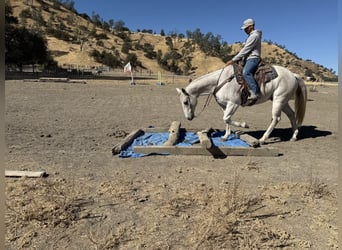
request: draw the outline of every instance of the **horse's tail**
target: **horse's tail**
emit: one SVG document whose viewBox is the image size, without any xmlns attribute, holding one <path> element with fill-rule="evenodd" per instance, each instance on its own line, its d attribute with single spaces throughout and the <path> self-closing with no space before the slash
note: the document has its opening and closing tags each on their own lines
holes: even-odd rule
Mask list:
<svg viewBox="0 0 342 250">
<path fill-rule="evenodd" d="M 295 113 L 296 119 L 298 126 L 301 126 L 304 119 L 305 114 L 306 110 L 307 95 L 307 91 L 306 86 L 304 82 L 300 77 L 296 75 L 296 80 L 298 84 L 298 86 L 295 95 Z"/>
</svg>

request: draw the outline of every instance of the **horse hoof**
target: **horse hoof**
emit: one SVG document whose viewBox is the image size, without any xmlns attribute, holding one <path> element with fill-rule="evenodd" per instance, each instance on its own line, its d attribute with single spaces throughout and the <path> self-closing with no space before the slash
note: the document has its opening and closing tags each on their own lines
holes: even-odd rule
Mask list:
<svg viewBox="0 0 342 250">
<path fill-rule="evenodd" d="M 297 141 L 297 138 L 291 138 L 290 141 L 292 142 Z"/>
<path fill-rule="evenodd" d="M 225 137 L 221 137 L 221 141 L 227 141 L 228 138 Z"/>
<path fill-rule="evenodd" d="M 248 124 L 246 122 L 242 122 L 241 125 L 241 127 L 245 128 L 249 128 Z"/>
<path fill-rule="evenodd" d="M 265 140 L 259 140 L 259 145 L 264 145 L 265 144 Z"/>
</svg>

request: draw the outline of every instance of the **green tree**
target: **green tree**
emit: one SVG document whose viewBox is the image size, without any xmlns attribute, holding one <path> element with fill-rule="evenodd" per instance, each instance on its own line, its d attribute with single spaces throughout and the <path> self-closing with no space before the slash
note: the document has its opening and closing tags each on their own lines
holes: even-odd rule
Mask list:
<svg viewBox="0 0 342 250">
<path fill-rule="evenodd" d="M 143 47 L 143 51 L 146 53 L 144 55 L 148 58 L 153 59 L 157 57 L 157 53 L 154 50 L 154 46 L 148 43 L 145 43 Z"/>
<path fill-rule="evenodd" d="M 102 26 L 102 22 L 99 14 L 98 14 L 93 11 L 92 10 L 92 15 L 91 19 L 94 25 L 98 27 L 101 27 Z"/>
<path fill-rule="evenodd" d="M 134 53 L 129 53 L 126 58 L 125 61 L 124 65 L 125 63 L 126 65 L 129 61 L 130 62 L 133 68 L 133 69 L 137 67 L 138 66 L 142 66 L 141 62 L 138 59 L 137 55 Z"/>
<path fill-rule="evenodd" d="M 307 68 L 305 71 L 305 76 L 309 77 L 313 77 L 313 71 L 311 69 Z"/>
<path fill-rule="evenodd" d="M 122 66 L 121 64 L 120 57 L 117 56 L 112 53 L 104 51 L 100 52 L 98 50 L 94 49 L 90 54 L 90 56 L 94 57 L 94 59 L 98 62 L 103 64 L 114 68 L 116 67 L 120 67 Z"/>
<path fill-rule="evenodd" d="M 110 19 L 109 18 L 108 23 L 111 29 L 112 27 L 113 29 L 114 24 L 114 20 L 113 19 Z"/>
<path fill-rule="evenodd" d="M 13 24 L 17 24 L 18 23 L 18 19 L 17 18 L 13 16 L 13 11 L 11 6 L 7 0 L 5 2 L 5 22 L 6 26 L 9 25 Z"/>
<path fill-rule="evenodd" d="M 164 39 L 166 40 L 166 44 L 169 48 L 171 51 L 173 48 L 173 42 L 171 37 L 168 36 Z"/>
<path fill-rule="evenodd" d="M 5 55 L 5 60 L 6 64 L 10 64 L 18 66 L 22 70 L 22 65 L 32 64 L 33 66 L 36 64 L 49 64 L 53 61 L 50 54 L 47 49 L 47 44 L 41 35 L 35 33 L 31 33 L 28 29 L 24 28 L 7 27 L 5 33 L 5 44 L 6 48 Z"/>
<path fill-rule="evenodd" d="M 30 31 L 24 27 L 16 27 L 17 20 L 12 16 L 12 9 L 6 0 L 5 15 L 6 24 L 5 33 L 5 63 L 8 65 L 17 65 L 21 71 L 23 65 L 32 64 L 32 65 L 39 64 L 46 65 L 55 64 L 47 48 L 47 42 L 40 34 L 36 33 Z"/>
<path fill-rule="evenodd" d="M 125 22 L 121 20 L 117 20 L 119 21 L 114 22 L 114 29 L 119 32 L 126 31 L 130 30 L 129 29 L 125 27 Z"/>
<path fill-rule="evenodd" d="M 130 40 L 124 40 L 124 42 L 121 49 L 121 52 L 127 54 L 129 53 L 130 49 L 132 49 L 132 44 Z"/>
</svg>

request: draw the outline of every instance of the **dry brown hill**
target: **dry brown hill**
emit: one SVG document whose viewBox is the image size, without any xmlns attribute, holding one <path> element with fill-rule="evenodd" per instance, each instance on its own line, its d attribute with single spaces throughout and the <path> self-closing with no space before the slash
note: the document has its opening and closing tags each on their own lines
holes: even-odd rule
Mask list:
<svg viewBox="0 0 342 250">
<path fill-rule="evenodd" d="M 54 58 L 61 67 L 67 67 L 92 69 L 103 65 L 97 61 L 89 54 L 94 50 L 112 53 L 122 62 L 127 58 L 127 53 L 122 52 L 124 44 L 124 38 L 111 28 L 109 29 L 100 28 L 93 23 L 90 19 L 83 15 L 68 9 L 57 1 L 47 0 L 8 0 L 13 10 L 13 15 L 18 18 L 19 24 L 33 30 L 41 32 L 46 38 L 48 43 L 48 48 L 51 52 Z M 284 66 L 303 77 L 310 75 L 314 77 L 318 80 L 325 80 L 338 79 L 335 74 L 323 66 L 310 61 L 305 61 L 299 58 L 294 54 L 272 43 L 262 42 L 262 57 L 270 63 Z M 140 70 L 146 70 L 151 72 L 166 71 L 158 63 L 156 59 L 151 59 L 145 56 L 145 52 L 140 48 L 145 44 L 151 44 L 154 48 L 155 53 L 159 50 L 163 53 L 167 53 L 169 48 L 166 42 L 166 36 L 146 33 L 126 31 L 126 33 L 131 42 L 131 47 L 128 53 L 134 53 L 137 57 L 141 64 Z M 188 56 L 191 60 L 192 70 L 190 71 L 194 76 L 198 76 L 217 69 L 224 65 L 223 61 L 217 57 L 206 56 L 196 45 Z M 174 48 L 181 54 L 187 39 L 182 39 L 176 37 L 172 38 Z M 236 54 L 243 44 L 237 43 L 231 45 L 232 50 L 231 55 Z M 179 64 L 184 66 L 184 62 L 179 62 Z M 52 29 L 55 33 L 50 33 Z"/>
</svg>

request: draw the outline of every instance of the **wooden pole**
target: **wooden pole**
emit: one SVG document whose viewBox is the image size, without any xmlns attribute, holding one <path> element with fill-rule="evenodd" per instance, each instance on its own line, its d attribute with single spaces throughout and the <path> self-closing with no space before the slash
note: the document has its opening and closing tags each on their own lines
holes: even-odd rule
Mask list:
<svg viewBox="0 0 342 250">
<path fill-rule="evenodd" d="M 211 130 L 211 128 L 201 131 L 198 131 L 197 134 L 199 138 L 200 142 L 200 143 L 203 149 L 204 148 L 208 149 L 212 148 L 212 144 L 211 140 L 208 136 L 208 134 Z"/>
<path fill-rule="evenodd" d="M 46 171 L 21 171 L 9 170 L 5 170 L 5 177 L 28 177 L 37 178 L 42 177 L 46 175 Z"/>
<path fill-rule="evenodd" d="M 138 130 L 133 131 L 124 138 L 120 143 L 116 144 L 112 150 L 112 153 L 113 155 L 118 154 L 120 153 L 122 149 L 126 147 L 130 144 L 131 144 L 133 140 L 144 133 L 141 129 L 136 129 Z"/>
<path fill-rule="evenodd" d="M 169 129 L 169 137 L 167 141 L 162 145 L 167 146 L 171 146 L 176 144 L 179 138 L 180 132 L 180 128 L 181 124 L 180 121 L 173 121 Z"/>
<path fill-rule="evenodd" d="M 239 138 L 245 141 L 246 143 L 255 148 L 260 146 L 259 140 L 247 134 L 242 134 L 238 136 L 240 137 Z"/>
<path fill-rule="evenodd" d="M 209 149 L 206 149 L 199 145 L 197 146 L 182 147 L 174 146 L 134 146 L 134 152 L 139 153 L 149 154 L 154 153 L 167 153 L 177 155 L 202 155 L 223 156 L 270 156 L 268 157 L 275 156 L 279 156 L 279 150 L 275 148 L 265 148 L 261 147 L 257 148 L 247 147 L 213 147 Z"/>
</svg>

